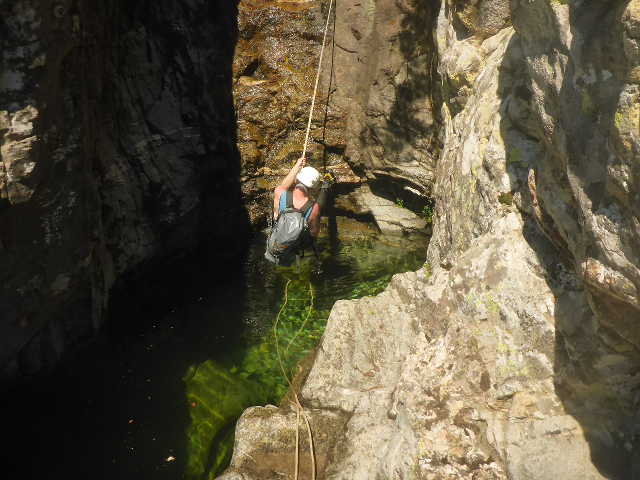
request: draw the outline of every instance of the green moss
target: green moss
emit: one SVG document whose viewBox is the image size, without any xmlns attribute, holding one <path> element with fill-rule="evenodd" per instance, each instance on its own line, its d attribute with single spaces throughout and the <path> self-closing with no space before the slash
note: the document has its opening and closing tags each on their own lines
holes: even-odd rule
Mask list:
<svg viewBox="0 0 640 480">
<path fill-rule="evenodd" d="M 394 273 L 418 269 L 425 258 L 421 253 L 413 255 L 396 247 L 386 246 L 366 235 L 341 246 L 340 257 L 347 259 L 352 272 L 349 285 L 333 286 L 326 278 L 314 276 L 312 262 L 302 262 L 298 267 L 284 268 L 278 267 L 274 273 L 282 287 L 280 302 L 273 305 L 274 311 L 263 312 L 266 330 L 263 338 L 238 350 L 223 362 L 208 361 L 190 369 L 184 377 L 191 419 L 187 432 L 188 453 L 186 479 L 213 478 L 228 465 L 233 445 L 233 426 L 244 409 L 251 405 L 278 404 L 290 387 L 281 370 L 292 380 L 297 372 L 297 365 L 315 349 L 322 335 L 333 304 L 337 299 L 353 299 L 377 294 L 385 289 Z M 327 247 L 320 255 L 325 258 L 332 254 Z M 276 336 L 272 327 L 278 318 Z"/>
<path fill-rule="evenodd" d="M 484 298 L 484 303 L 488 311 L 492 313 L 497 313 L 500 311 L 500 307 L 498 303 L 494 300 L 492 296 L 488 295 Z"/>
<path fill-rule="evenodd" d="M 581 107 L 584 114 L 591 116 L 595 116 L 597 113 L 597 108 L 591 96 L 588 91 L 584 90 L 581 93 Z"/>
<path fill-rule="evenodd" d="M 363 282 L 355 286 L 348 298 L 351 299 L 361 298 L 367 296 L 374 296 L 382 292 L 386 287 L 388 285 L 392 275 L 386 275 L 378 279 L 365 282 Z"/>
<path fill-rule="evenodd" d="M 430 202 L 423 206 L 423 207 L 420 213 L 420 216 L 426 221 L 429 226 L 433 223 L 434 207 L 434 202 Z"/>
<path fill-rule="evenodd" d="M 229 443 L 233 441 L 233 425 L 248 403 L 254 402 L 259 403 L 266 401 L 266 392 L 261 385 L 236 376 L 230 375 L 228 369 L 210 360 L 196 367 L 190 368 L 184 378 L 190 415 L 190 423 L 186 433 L 188 455 L 185 476 L 189 479 L 199 479 L 208 471 L 219 473 L 219 469 L 228 463 L 230 452 Z M 209 465 L 210 454 L 212 445 L 216 439 L 219 439 L 213 463 Z"/>
<path fill-rule="evenodd" d="M 522 163 L 521 157 L 522 157 L 520 150 L 517 147 L 513 146 L 507 146 L 506 154 L 506 158 L 507 164 L 514 164 L 518 165 Z"/>
<path fill-rule="evenodd" d="M 233 453 L 235 435 L 235 428 L 228 428 L 223 434 L 213 441 L 216 445 L 216 447 L 209 468 L 209 474 L 208 479 L 213 480 L 224 471 L 229 464 Z"/>
<path fill-rule="evenodd" d="M 258 177 L 256 181 L 256 184 L 258 188 L 266 190 L 270 190 L 275 187 L 270 180 L 264 177 Z"/>
<path fill-rule="evenodd" d="M 506 193 L 501 193 L 498 197 L 498 201 L 503 204 L 506 205 L 511 206 L 513 203 L 513 195 L 510 191 Z"/>
<path fill-rule="evenodd" d="M 621 127 L 624 123 L 624 116 L 621 111 L 616 111 L 614 118 L 614 122 L 616 127 L 620 130 Z"/>
<path fill-rule="evenodd" d="M 289 378 L 294 378 L 294 370 L 300 360 L 314 348 L 322 335 L 330 311 L 317 309 L 312 304 L 312 292 L 308 277 L 303 276 L 290 280 L 287 290 L 287 301 L 278 318 L 277 337 L 272 332 L 261 342 L 248 348 L 238 363 L 231 366 L 225 366 L 209 361 L 192 368 L 185 376 L 187 391 L 187 400 L 190 406 L 191 421 L 187 431 L 188 453 L 186 479 L 198 479 L 207 474 L 215 476 L 228 465 L 233 446 L 233 434 L 228 431 L 246 407 L 251 405 L 272 404 L 278 403 L 290 387 L 282 372 L 283 368 Z M 354 298 L 380 293 L 389 284 L 390 274 L 377 279 L 356 284 L 346 298 Z"/>
<path fill-rule="evenodd" d="M 425 271 L 425 276 L 427 279 L 431 277 L 432 273 L 432 268 L 430 263 L 429 262 L 425 262 L 424 266 L 423 264 L 424 273 Z"/>
</svg>

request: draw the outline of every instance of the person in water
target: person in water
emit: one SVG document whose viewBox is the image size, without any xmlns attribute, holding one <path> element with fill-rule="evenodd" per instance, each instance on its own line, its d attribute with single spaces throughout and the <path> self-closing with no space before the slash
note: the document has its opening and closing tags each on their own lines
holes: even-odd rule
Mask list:
<svg viewBox="0 0 640 480">
<path fill-rule="evenodd" d="M 328 186 L 328 182 L 322 181 L 320 172 L 313 167 L 309 166 L 305 166 L 305 157 L 300 157 L 295 164 L 279 185 L 274 189 L 274 220 L 277 220 L 280 213 L 284 208 L 284 193 L 292 189 L 293 197 L 293 207 L 300 210 L 311 199 L 317 197 L 307 221 L 310 233 L 314 239 L 318 235 L 320 228 L 320 214 L 322 206 L 326 200 Z"/>
</svg>

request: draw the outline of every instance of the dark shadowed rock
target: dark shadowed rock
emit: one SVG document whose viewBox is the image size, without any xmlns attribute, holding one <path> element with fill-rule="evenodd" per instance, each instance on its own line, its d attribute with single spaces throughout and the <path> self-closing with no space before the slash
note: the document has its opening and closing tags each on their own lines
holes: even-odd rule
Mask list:
<svg viewBox="0 0 640 480">
<path fill-rule="evenodd" d="M 0 1 L 0 46 L 1 50 L 0 99 L 0 363 L 3 378 L 34 373 L 53 364 L 65 350 L 92 336 L 105 321 L 110 289 L 122 276 L 141 275 L 151 267 L 207 241 L 224 240 L 235 228 L 242 232 L 247 219 L 240 202 L 239 171 L 231 93 L 231 62 L 237 33 L 235 1 L 216 3 L 201 1 L 159 2 L 136 1 L 64 2 Z"/>
</svg>

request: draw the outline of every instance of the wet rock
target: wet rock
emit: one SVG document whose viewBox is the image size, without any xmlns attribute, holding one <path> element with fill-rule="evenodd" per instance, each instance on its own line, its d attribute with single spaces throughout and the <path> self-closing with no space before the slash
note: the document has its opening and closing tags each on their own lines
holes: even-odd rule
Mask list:
<svg viewBox="0 0 640 480">
<path fill-rule="evenodd" d="M 374 195 L 366 184 L 347 195 L 339 196 L 335 202 L 335 206 L 341 210 L 360 216 L 365 215 L 371 215 L 380 231 L 384 234 L 397 235 L 416 233 L 422 233 L 426 235 L 426 231 L 427 224 L 426 220 L 400 205 L 384 198 Z"/>
<path fill-rule="evenodd" d="M 311 163 L 322 170 L 328 168 L 342 185 L 370 181 L 410 188 L 419 196 L 429 195 L 433 182 L 433 169 L 437 155 L 436 122 L 428 90 L 435 72 L 429 30 L 437 14 L 428 4 L 397 3 L 385 0 L 381 2 L 335 2 L 335 19 L 331 21 L 319 85 L 310 143 Z M 268 215 L 272 190 L 302 150 L 317 64 L 329 2 L 259 2 L 247 0 L 240 3 L 240 36 L 234 64 L 234 88 L 238 121 L 239 143 L 243 167 L 243 191 L 252 221 L 260 225 Z M 260 172 L 281 171 L 278 175 L 259 178 Z"/>
<path fill-rule="evenodd" d="M 268 2 L 252 0 L 242 0 L 239 5 L 239 27 L 240 35 L 234 59 L 234 95 L 238 128 L 238 146 L 240 151 L 243 180 L 243 193 L 252 223 L 260 226 L 271 213 L 272 191 L 303 151 L 306 128 L 312 101 L 316 74 L 328 7 L 327 2 L 313 1 Z M 344 135 L 344 112 L 335 102 L 327 101 L 331 72 L 331 46 L 328 40 L 310 133 L 308 163 L 324 172 L 325 168 L 342 173 L 337 181 L 353 181 L 353 174 L 341 158 L 346 142 Z"/>
</svg>

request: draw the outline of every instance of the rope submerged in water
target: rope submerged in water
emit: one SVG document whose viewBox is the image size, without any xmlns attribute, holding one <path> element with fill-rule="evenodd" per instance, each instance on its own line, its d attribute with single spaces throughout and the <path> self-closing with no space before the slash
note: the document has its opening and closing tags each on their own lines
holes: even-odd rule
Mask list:
<svg viewBox="0 0 640 480">
<path fill-rule="evenodd" d="M 273 329 L 274 335 L 276 354 L 277 358 L 282 374 L 285 379 L 294 398 L 293 405 L 296 411 L 296 438 L 295 453 L 294 480 L 298 480 L 299 466 L 299 422 L 301 415 L 305 423 L 307 430 L 310 452 L 312 480 L 316 480 L 316 468 L 315 451 L 312 432 L 308 417 L 301 404 L 292 383 L 287 374 L 280 354 L 278 333 L 277 330 L 280 318 L 289 301 L 288 291 L 291 280 L 288 280 L 285 286 L 284 301 L 275 320 Z M 287 346 L 286 352 L 291 345 L 292 341 L 296 338 L 310 317 L 313 306 L 314 298 L 312 285 L 309 283 L 311 298 L 311 303 L 306 317 L 302 326 Z"/>
</svg>

